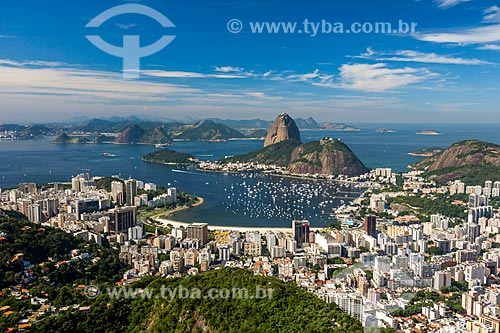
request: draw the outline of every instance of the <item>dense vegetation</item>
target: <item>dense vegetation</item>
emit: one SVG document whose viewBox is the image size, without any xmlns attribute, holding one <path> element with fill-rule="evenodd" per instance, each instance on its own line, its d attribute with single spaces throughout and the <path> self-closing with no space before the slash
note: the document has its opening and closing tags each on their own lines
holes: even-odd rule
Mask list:
<svg viewBox="0 0 500 333">
<path fill-rule="evenodd" d="M 0 275 L 0 307 L 11 306 L 12 313 L 8 316 L 0 315 L 0 332 L 4 332 L 10 327 L 14 327 L 21 318 L 26 318 L 28 309 L 38 309 L 39 305 L 31 305 L 29 297 L 9 297 L 12 288 L 19 290 L 24 289 L 32 296 L 48 299 L 55 306 L 65 306 L 75 304 L 85 305 L 89 300 L 83 296 L 81 292 L 75 290 L 76 286 L 83 283 L 110 284 L 120 280 L 126 265 L 119 261 L 117 254 L 111 249 L 84 241 L 60 230 L 31 223 L 21 214 L 14 212 L 6 212 L 0 211 Z M 72 257 L 71 250 L 77 250 L 86 255 Z"/>
<path fill-rule="evenodd" d="M 443 150 L 443 149 L 439 147 L 435 147 L 431 148 L 425 148 L 414 151 L 408 154 L 418 155 L 422 156 L 429 157 L 436 155 L 444 151 Z"/>
<path fill-rule="evenodd" d="M 113 282 L 120 279 L 125 266 L 118 261 L 118 256 L 110 249 L 77 238 L 61 230 L 48 227 L 41 227 L 28 221 L 24 216 L 13 212 L 5 212 L 6 216 L 0 218 L 0 232 L 4 235 L 1 242 L 0 253 L 0 289 L 18 284 L 27 285 L 37 284 L 49 281 L 51 288 L 71 283 L 95 280 L 104 282 L 108 281 Z M 71 259 L 70 251 L 77 249 L 84 253 L 88 253 L 88 258 Z M 57 267 L 55 263 L 68 260 L 67 263 Z M 43 280 L 42 277 L 49 277 Z"/>
<path fill-rule="evenodd" d="M 291 157 L 293 150 L 301 144 L 301 142 L 296 140 L 286 140 L 269 146 L 259 150 L 242 155 L 231 157 L 224 160 L 226 162 L 248 162 L 261 163 L 270 165 L 287 166 L 290 162 Z"/>
<path fill-rule="evenodd" d="M 403 309 L 397 309 L 391 312 L 392 316 L 403 317 L 408 317 L 417 314 L 421 313 L 422 307 L 427 306 L 432 306 L 436 303 L 441 302 L 443 303 L 453 311 L 457 313 L 464 313 L 461 303 L 461 294 L 456 292 L 451 294 L 438 293 L 434 291 L 428 292 L 423 291 L 419 291 L 410 299 L 410 304 Z"/>
<path fill-rule="evenodd" d="M 473 166 L 453 167 L 445 168 L 438 170 L 427 172 L 425 175 L 433 179 L 444 181 L 451 180 L 459 180 L 463 181 L 467 185 L 473 185 L 484 184 L 486 180 L 496 181 L 500 179 L 500 168 L 495 166 L 487 165 L 481 165 L 479 166 Z"/>
<path fill-rule="evenodd" d="M 124 185 L 124 181 L 121 179 L 114 177 L 104 177 L 96 180 L 96 184 L 97 188 L 106 190 L 107 192 L 111 192 L 111 184 L 113 181 L 117 181 L 123 183 Z"/>
<path fill-rule="evenodd" d="M 447 199 L 446 195 L 439 195 L 434 198 L 415 196 L 400 196 L 388 199 L 388 204 L 393 204 L 406 205 L 409 211 L 413 211 L 418 217 L 424 220 L 428 220 L 428 217 L 433 214 L 439 213 L 451 218 L 455 218 L 466 219 L 467 217 L 466 208 L 461 205 L 456 205 L 451 203 L 451 199 Z"/>
<path fill-rule="evenodd" d="M 104 294 L 93 302 L 91 315 L 86 319 L 67 312 L 55 317 L 47 318 L 35 326 L 35 332 L 59 331 L 72 332 L 198 332 L 204 331 L 217 332 L 336 332 L 340 333 L 363 332 L 361 323 L 339 310 L 335 304 L 328 304 L 295 284 L 285 283 L 275 278 L 256 276 L 246 270 L 234 268 L 227 268 L 211 271 L 182 279 L 143 278 L 135 287 L 148 287 L 158 292 L 164 286 L 173 290 L 182 287 L 191 290 L 195 288 L 201 289 L 201 295 L 207 295 L 210 288 L 245 288 L 249 290 L 249 295 L 254 296 L 257 287 L 273 290 L 272 296 L 261 299 L 243 298 L 214 299 L 207 297 L 182 299 L 177 292 L 171 301 L 159 298 L 147 299 L 138 296 L 134 299 L 111 300 Z"/>
<path fill-rule="evenodd" d="M 62 133 L 55 139 L 54 139 L 53 143 L 60 144 L 72 144 L 87 143 L 91 142 L 91 141 L 84 137 L 75 137 L 71 136 L 71 137 L 64 133 Z"/>
<path fill-rule="evenodd" d="M 195 157 L 189 154 L 183 153 L 168 149 L 161 149 L 143 156 L 143 161 L 156 163 L 175 164 L 191 164 L 195 162 Z"/>
</svg>

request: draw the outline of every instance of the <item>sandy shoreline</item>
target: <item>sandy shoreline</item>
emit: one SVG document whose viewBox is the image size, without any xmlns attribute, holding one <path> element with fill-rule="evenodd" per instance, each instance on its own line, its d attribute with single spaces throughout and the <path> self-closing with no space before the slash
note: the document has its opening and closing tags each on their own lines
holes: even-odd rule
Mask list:
<svg viewBox="0 0 500 333">
<path fill-rule="evenodd" d="M 276 232 L 291 233 L 293 228 L 289 228 L 277 227 L 259 227 L 237 226 L 218 226 L 209 224 L 207 229 L 215 231 L 218 230 L 241 231 L 257 231 L 264 232 L 271 231 Z M 193 223 L 187 222 L 181 222 L 168 219 L 161 218 L 157 218 L 156 221 L 160 223 L 164 226 L 171 225 L 174 227 L 183 227 L 185 228 Z"/>
</svg>

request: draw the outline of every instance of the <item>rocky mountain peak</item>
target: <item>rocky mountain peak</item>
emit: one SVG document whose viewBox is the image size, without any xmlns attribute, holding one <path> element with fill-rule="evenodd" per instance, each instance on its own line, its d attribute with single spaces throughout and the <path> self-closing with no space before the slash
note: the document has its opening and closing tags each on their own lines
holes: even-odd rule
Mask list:
<svg viewBox="0 0 500 333">
<path fill-rule="evenodd" d="M 284 141 L 292 139 L 293 140 L 301 141 L 300 133 L 298 128 L 294 120 L 286 113 L 282 113 L 276 118 L 271 126 L 264 143 L 264 147 L 265 147 Z"/>
</svg>

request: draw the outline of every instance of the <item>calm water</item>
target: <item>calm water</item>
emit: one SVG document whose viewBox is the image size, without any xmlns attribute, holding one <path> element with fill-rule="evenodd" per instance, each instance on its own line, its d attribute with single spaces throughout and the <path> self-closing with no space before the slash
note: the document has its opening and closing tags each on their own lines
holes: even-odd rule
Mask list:
<svg viewBox="0 0 500 333">
<path fill-rule="evenodd" d="M 186 170 L 179 171 L 174 167 L 141 162 L 141 156 L 155 150 L 155 147 L 142 145 L 52 145 L 49 139 L 31 141 L 0 141 L 0 188 L 16 187 L 19 182 L 28 181 L 38 182 L 69 181 L 71 176 L 83 172 L 90 172 L 94 175 L 131 177 L 164 185 L 176 186 L 180 190 L 206 197 L 205 205 L 176 215 L 175 219 L 182 221 L 203 221 L 220 225 L 274 226 L 289 226 L 291 218 L 309 218 L 314 226 L 328 224 L 330 211 L 343 201 L 347 202 L 358 194 L 359 188 L 340 188 L 324 182 L 302 181 L 272 177 L 215 174 Z M 416 162 L 419 158 L 407 155 L 408 152 L 427 147 L 445 147 L 454 142 L 466 139 L 477 139 L 500 144 L 500 136 L 497 125 L 370 125 L 356 125 L 361 128 L 360 132 L 301 131 L 303 141 L 317 140 L 325 136 L 341 137 L 368 167 L 390 167 L 399 171 L 406 170 L 407 165 Z M 263 141 L 231 141 L 224 143 L 190 142 L 176 142 L 172 149 L 192 154 L 201 159 L 218 159 L 228 155 L 235 155 L 259 149 Z M 427 129 L 437 130 L 444 134 L 439 136 L 429 136 L 415 135 L 415 132 Z M 396 129 L 398 133 L 375 133 L 375 128 L 388 127 Z M 113 157 L 103 156 L 104 152 L 117 155 Z"/>
</svg>

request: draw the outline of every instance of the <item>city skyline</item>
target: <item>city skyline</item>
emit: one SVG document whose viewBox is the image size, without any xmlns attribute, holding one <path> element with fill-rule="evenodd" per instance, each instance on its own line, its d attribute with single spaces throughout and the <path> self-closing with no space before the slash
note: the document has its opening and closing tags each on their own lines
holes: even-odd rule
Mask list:
<svg viewBox="0 0 500 333">
<path fill-rule="evenodd" d="M 273 118 L 275 114 L 286 111 L 295 117 L 313 117 L 319 121 L 367 123 L 446 122 L 498 122 L 496 107 L 500 98 L 497 60 L 500 47 L 500 9 L 497 1 L 421 0 L 401 3 L 358 1 L 340 4 L 317 2 L 313 7 L 293 1 L 285 6 L 277 1 L 265 2 L 247 1 L 236 4 L 227 1 L 193 2 L 186 4 L 151 1 L 111 1 L 104 3 L 78 1 L 42 3 L 31 1 L 1 3 L 0 8 L 0 81 L 2 122 L 36 122 L 59 121 L 80 117 L 100 117 L 142 115 L 172 119 L 213 117 L 234 119 Z M 122 77 L 122 59 L 107 54 L 90 43 L 85 37 L 96 32 L 108 43 L 120 46 L 123 35 L 141 35 L 142 46 L 153 43 L 164 34 L 175 35 L 175 40 L 158 53 L 141 59 L 141 78 L 130 80 Z M 155 9 L 173 22 L 175 28 L 163 28 L 151 18 L 128 14 L 110 19 L 99 28 L 85 28 L 92 19 L 113 6 L 135 3 Z M 355 22 L 373 24 L 388 22 L 397 25 L 417 23 L 415 33 L 380 34 L 370 33 L 327 33 L 314 30 L 313 25 L 328 31 L 328 23 L 340 22 L 348 26 Z M 251 24 L 260 23 L 295 23 L 304 30 L 300 33 L 252 33 Z M 229 31 L 231 20 L 240 20 L 242 31 Z"/>
</svg>

